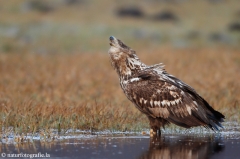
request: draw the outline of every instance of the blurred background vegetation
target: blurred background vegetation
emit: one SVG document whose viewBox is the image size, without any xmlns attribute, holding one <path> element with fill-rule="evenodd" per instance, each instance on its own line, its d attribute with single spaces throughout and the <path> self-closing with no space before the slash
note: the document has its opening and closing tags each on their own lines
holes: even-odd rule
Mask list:
<svg viewBox="0 0 240 159">
<path fill-rule="evenodd" d="M 7 53 L 20 53 L 27 52 L 44 54 L 80 52 L 105 52 L 108 48 L 108 36 L 113 35 L 121 39 L 134 48 L 156 48 L 166 46 L 179 48 L 198 47 L 226 46 L 239 48 L 240 44 L 240 4 L 239 0 L 174 0 L 144 0 L 132 1 L 124 0 L 120 1 L 114 0 L 37 0 L 0 0 L 0 52 Z"/>
</svg>

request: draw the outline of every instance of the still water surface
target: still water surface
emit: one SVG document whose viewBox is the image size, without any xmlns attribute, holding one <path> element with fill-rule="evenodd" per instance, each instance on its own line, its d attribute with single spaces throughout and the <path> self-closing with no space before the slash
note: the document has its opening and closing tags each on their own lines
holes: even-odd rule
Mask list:
<svg viewBox="0 0 240 159">
<path fill-rule="evenodd" d="M 45 142 L 37 141 L 20 144 L 1 144 L 1 153 L 8 154 L 16 154 L 20 153 L 27 154 L 40 153 L 44 155 L 49 155 L 55 158 L 68 158 L 91 159 L 162 159 L 240 159 L 240 134 L 220 134 L 190 135 L 175 135 L 163 135 L 160 137 L 151 138 L 147 136 L 99 136 L 84 138 L 74 138 L 51 142 Z"/>
</svg>

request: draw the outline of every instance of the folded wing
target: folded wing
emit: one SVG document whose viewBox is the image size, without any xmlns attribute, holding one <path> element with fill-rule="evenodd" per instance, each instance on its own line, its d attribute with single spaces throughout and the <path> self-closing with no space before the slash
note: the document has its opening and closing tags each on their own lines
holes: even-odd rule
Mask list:
<svg viewBox="0 0 240 159">
<path fill-rule="evenodd" d="M 130 79 L 126 89 L 127 96 L 137 107 L 140 110 L 146 114 L 155 118 L 157 117 L 166 119 L 168 121 L 180 126 L 188 128 L 190 127 L 202 125 L 210 128 L 214 130 L 218 130 L 218 126 L 222 127 L 221 126 L 220 122 L 222 122 L 224 117 L 222 114 L 216 111 L 201 97 L 192 88 L 176 78 L 166 73 L 161 76 L 153 72 L 142 72 L 133 78 L 134 80 Z"/>
</svg>

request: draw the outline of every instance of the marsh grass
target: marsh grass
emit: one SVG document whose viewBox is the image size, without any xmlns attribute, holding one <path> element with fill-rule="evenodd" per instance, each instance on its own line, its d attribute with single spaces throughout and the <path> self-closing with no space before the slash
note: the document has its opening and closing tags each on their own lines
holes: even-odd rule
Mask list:
<svg viewBox="0 0 240 159">
<path fill-rule="evenodd" d="M 50 134 L 52 129 L 56 130 L 60 133 L 63 133 L 70 129 L 90 130 L 91 132 L 104 130 L 119 131 L 140 131 L 148 128 L 148 119 L 138 111 L 127 99 L 124 95 L 120 87 L 117 75 L 111 67 L 107 53 L 90 53 L 44 55 L 25 53 L 27 54 L 0 54 L 0 117 L 1 137 L 9 131 L 16 134 L 37 133 Z M 148 51 L 144 50 L 139 50 L 139 56 L 141 60 L 147 64 L 152 64 L 162 62 L 166 65 L 166 70 L 195 88 L 214 108 L 222 112 L 226 117 L 226 121 L 240 121 L 240 110 L 239 99 L 240 95 L 239 72 L 240 64 L 239 62 L 240 56 L 238 51 L 221 48 L 193 50 L 190 49 L 178 50 L 166 48 Z"/>
</svg>

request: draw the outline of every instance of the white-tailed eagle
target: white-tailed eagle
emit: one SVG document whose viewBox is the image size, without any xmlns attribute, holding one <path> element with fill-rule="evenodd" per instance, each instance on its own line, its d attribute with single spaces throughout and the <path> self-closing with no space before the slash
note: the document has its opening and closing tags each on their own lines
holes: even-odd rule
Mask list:
<svg viewBox="0 0 240 159">
<path fill-rule="evenodd" d="M 157 64 L 148 66 L 141 62 L 134 50 L 124 44 L 122 41 L 112 36 L 110 38 L 110 48 L 108 52 L 110 56 L 111 62 L 119 77 L 121 87 L 128 99 L 143 113 L 147 116 L 150 122 L 150 126 L 154 134 L 158 132 L 160 133 L 160 128 L 169 123 L 173 123 L 179 126 L 187 128 L 198 126 L 204 126 L 213 130 L 218 130 L 224 120 L 224 115 L 214 109 L 191 87 L 175 77 L 167 73 L 161 64 Z"/>
</svg>

